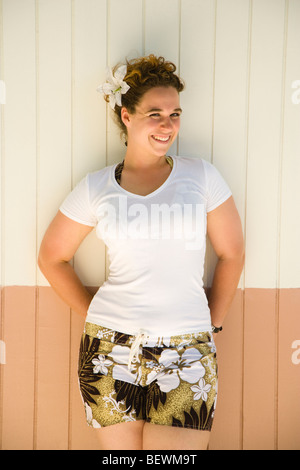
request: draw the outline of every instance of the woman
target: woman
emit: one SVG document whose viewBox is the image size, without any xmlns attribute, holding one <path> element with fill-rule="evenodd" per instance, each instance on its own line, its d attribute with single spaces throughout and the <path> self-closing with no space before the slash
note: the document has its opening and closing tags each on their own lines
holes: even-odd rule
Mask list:
<svg viewBox="0 0 300 470">
<path fill-rule="evenodd" d="M 111 105 L 126 141 L 126 154 L 122 163 L 104 168 L 85 177 L 66 199 L 46 232 L 40 249 L 39 266 L 51 285 L 70 307 L 86 318 L 79 359 L 79 378 L 88 424 L 97 429 L 101 449 L 207 449 L 217 397 L 217 371 L 216 352 L 212 333 L 219 332 L 234 295 L 242 271 L 244 255 L 241 223 L 229 188 L 215 168 L 204 160 L 166 155 L 179 132 L 181 112 L 179 94 L 184 88 L 183 82 L 175 73 L 176 67 L 161 57 L 150 56 L 130 61 L 111 72 L 106 83 L 99 89 Z M 107 246 L 110 259 L 110 272 L 107 280 L 93 297 L 84 287 L 69 263 L 81 243 L 93 228 Z M 206 232 L 218 257 L 209 303 L 202 287 Z"/>
</svg>

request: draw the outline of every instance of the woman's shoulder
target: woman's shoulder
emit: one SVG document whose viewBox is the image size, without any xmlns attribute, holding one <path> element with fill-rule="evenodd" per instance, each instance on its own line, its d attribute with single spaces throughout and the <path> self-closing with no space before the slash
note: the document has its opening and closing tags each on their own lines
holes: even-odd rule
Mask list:
<svg viewBox="0 0 300 470">
<path fill-rule="evenodd" d="M 104 180 L 110 177 L 111 172 L 115 164 L 111 164 L 113 165 L 106 166 L 97 170 L 94 170 L 89 172 L 85 175 L 84 179 L 86 179 L 89 186 L 95 186 L 103 184 Z"/>
<path fill-rule="evenodd" d="M 200 157 L 196 156 L 197 157 L 181 156 L 182 155 L 173 157 L 171 157 L 176 159 L 178 164 L 189 168 L 193 170 L 197 170 L 198 169 L 203 172 L 207 175 L 213 174 L 216 169 L 216 168 L 213 163 L 212 164 L 209 160 L 204 157 Z"/>
<path fill-rule="evenodd" d="M 193 174 L 193 173 L 198 176 L 201 174 L 205 173 L 206 165 L 207 161 L 200 157 L 195 157 L 183 156 L 178 156 L 173 157 L 176 161 L 177 166 L 178 166 L 181 171 L 186 171 Z"/>
<path fill-rule="evenodd" d="M 173 159 L 177 160 L 178 163 L 181 163 L 189 166 L 193 166 L 197 167 L 198 166 L 202 166 L 205 161 L 202 157 L 194 156 L 196 157 L 180 155 L 178 156 L 172 156 Z"/>
</svg>

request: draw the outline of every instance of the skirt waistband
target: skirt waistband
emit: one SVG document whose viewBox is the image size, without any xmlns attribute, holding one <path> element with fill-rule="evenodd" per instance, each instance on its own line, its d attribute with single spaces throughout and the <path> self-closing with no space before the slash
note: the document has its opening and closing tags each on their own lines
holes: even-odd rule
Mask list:
<svg viewBox="0 0 300 470">
<path fill-rule="evenodd" d="M 200 343 L 209 343 L 213 340 L 212 333 L 207 331 L 203 332 L 185 333 L 181 335 L 149 337 L 146 331 L 142 330 L 137 331 L 136 335 L 131 335 L 113 330 L 109 328 L 97 325 L 86 321 L 85 326 L 84 333 L 92 337 L 109 342 L 130 347 L 136 342 L 138 338 L 142 338 L 143 347 L 178 347 L 187 345 L 189 346 Z"/>
</svg>

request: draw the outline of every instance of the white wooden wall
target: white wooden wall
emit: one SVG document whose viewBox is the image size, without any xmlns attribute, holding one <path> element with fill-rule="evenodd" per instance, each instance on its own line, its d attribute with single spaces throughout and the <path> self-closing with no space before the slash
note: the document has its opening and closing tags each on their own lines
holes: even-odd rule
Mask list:
<svg viewBox="0 0 300 470">
<path fill-rule="evenodd" d="M 118 131 L 110 117 L 110 110 L 95 89 L 105 78 L 105 67 L 128 58 L 155 52 L 175 62 L 187 88 L 181 95 L 183 114 L 180 135 L 171 152 L 185 156 L 202 157 L 214 163 L 230 185 L 242 220 L 246 244 L 246 261 L 238 292 L 218 343 L 221 392 L 211 445 L 213 449 L 299 449 L 299 371 L 298 352 L 293 349 L 300 340 L 299 306 L 300 302 L 300 213 L 300 0 L 0 0 L 0 80 L 6 84 L 6 104 L 0 104 L 0 209 L 0 341 L 7 346 L 7 364 L 0 367 L 0 449 L 98 448 L 86 428 L 78 392 L 76 369 L 79 339 L 82 329 L 81 320 L 56 298 L 35 263 L 44 232 L 65 196 L 85 174 L 121 160 L 124 154 Z M 86 285 L 100 285 L 107 274 L 106 250 L 92 232 L 75 256 L 75 266 Z M 205 284 L 210 285 L 215 258 L 209 246 Z"/>
<path fill-rule="evenodd" d="M 292 96 L 297 97 L 297 89 L 291 87 L 300 77 L 300 0 L 0 0 L 0 79 L 6 83 L 6 104 L 1 106 L 1 285 L 48 285 L 36 266 L 36 255 L 43 233 L 64 197 L 84 174 L 120 160 L 124 151 L 104 101 L 95 89 L 105 78 L 105 67 L 128 57 L 151 53 L 160 54 L 175 62 L 187 85 L 181 99 L 184 111 L 178 145 L 172 149 L 174 153 L 208 159 L 217 166 L 231 186 L 244 225 L 247 257 L 241 286 L 267 288 L 300 286 L 298 241 L 300 237 L 298 178 L 300 173 L 300 104 L 293 103 Z M 105 276 L 105 252 L 101 245 L 97 252 L 98 263 L 89 264 L 89 259 L 95 260 L 96 241 L 92 234 L 82 247 L 76 261 L 86 284 L 98 285 Z"/>
</svg>

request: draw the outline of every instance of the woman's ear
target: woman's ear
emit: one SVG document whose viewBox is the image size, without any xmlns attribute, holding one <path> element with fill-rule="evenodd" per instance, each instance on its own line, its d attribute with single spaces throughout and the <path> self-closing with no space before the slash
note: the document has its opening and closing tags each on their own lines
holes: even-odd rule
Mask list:
<svg viewBox="0 0 300 470">
<path fill-rule="evenodd" d="M 129 127 L 130 123 L 130 115 L 127 109 L 128 108 L 122 107 L 121 112 L 121 119 L 122 121 L 126 127 Z"/>
</svg>

